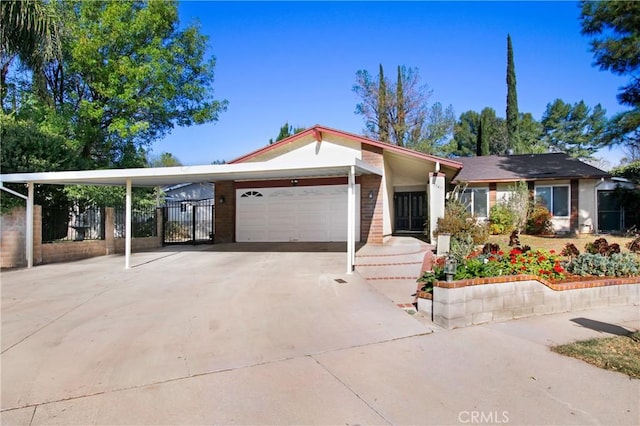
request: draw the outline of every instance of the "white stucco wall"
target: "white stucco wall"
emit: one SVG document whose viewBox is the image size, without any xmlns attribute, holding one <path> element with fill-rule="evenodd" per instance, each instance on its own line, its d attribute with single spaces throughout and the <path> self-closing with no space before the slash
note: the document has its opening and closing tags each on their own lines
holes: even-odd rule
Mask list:
<svg viewBox="0 0 640 426">
<path fill-rule="evenodd" d="M 570 216 L 563 217 L 559 217 L 553 216 L 551 220 L 553 227 L 554 232 L 559 233 L 565 233 L 570 232 Z M 535 188 L 549 186 L 570 186 L 570 180 L 555 180 L 553 181 L 539 181 L 534 184 Z M 571 212 L 571 193 L 569 188 L 569 216 Z"/>
<path fill-rule="evenodd" d="M 580 233 L 586 231 L 591 232 L 595 229 L 597 218 L 597 204 L 595 190 L 596 186 L 601 181 L 596 179 L 583 179 L 579 181 L 579 192 L 578 215 L 579 219 L 578 224 L 578 229 Z"/>
<path fill-rule="evenodd" d="M 362 159 L 361 147 L 359 142 L 349 141 L 330 141 L 324 140 L 320 142 L 313 140 L 308 140 L 295 143 L 283 146 L 281 150 L 275 150 L 274 154 L 280 154 L 276 157 L 265 159 L 265 161 L 272 162 L 284 165 L 297 166 L 338 163 L 342 163 L 346 159 L 355 158 Z M 281 151 L 289 148 L 288 152 Z"/>
<path fill-rule="evenodd" d="M 505 200 L 505 201 L 509 199 L 512 193 L 509 189 L 514 185 L 507 183 L 497 183 L 496 188 L 496 202 L 501 202 L 499 201 Z"/>
<path fill-rule="evenodd" d="M 384 161 L 384 177 L 383 186 L 384 190 L 383 207 L 383 235 L 386 236 L 391 235 L 393 231 L 393 224 L 395 219 L 393 201 L 394 192 L 393 181 L 393 172 L 387 161 Z"/>
</svg>

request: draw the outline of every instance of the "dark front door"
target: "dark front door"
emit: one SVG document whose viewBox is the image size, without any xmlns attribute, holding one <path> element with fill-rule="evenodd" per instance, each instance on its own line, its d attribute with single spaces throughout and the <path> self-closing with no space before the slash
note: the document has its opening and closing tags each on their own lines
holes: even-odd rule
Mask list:
<svg viewBox="0 0 640 426">
<path fill-rule="evenodd" d="M 426 220 L 426 192 L 403 192 L 401 193 L 395 193 L 394 197 L 395 227 L 395 232 L 410 231 L 424 231 Z"/>
</svg>

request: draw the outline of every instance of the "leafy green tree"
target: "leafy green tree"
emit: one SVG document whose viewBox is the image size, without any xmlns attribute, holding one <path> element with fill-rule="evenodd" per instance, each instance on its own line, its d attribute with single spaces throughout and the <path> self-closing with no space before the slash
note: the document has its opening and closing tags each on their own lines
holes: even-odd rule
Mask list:
<svg viewBox="0 0 640 426">
<path fill-rule="evenodd" d="M 611 170 L 612 175 L 628 179 L 636 184 L 640 184 L 640 159 L 629 163 L 622 166 L 617 167 Z"/>
<path fill-rule="evenodd" d="M 421 142 L 426 145 L 421 149 L 417 149 L 420 151 L 435 154 L 446 152 L 445 143 L 453 133 L 456 121 L 455 114 L 452 105 L 445 107 L 439 102 L 435 102 L 429 109 L 426 119 L 424 134 Z M 408 147 L 415 149 L 412 145 Z"/>
<path fill-rule="evenodd" d="M 275 140 L 275 142 L 290 137 L 307 129 L 303 127 L 294 127 L 287 122 L 280 128 L 279 133 Z M 268 144 L 273 144 L 274 140 L 270 139 Z"/>
<path fill-rule="evenodd" d="M 548 152 L 548 147 L 542 140 L 542 126 L 540 122 L 534 119 L 532 113 L 521 113 L 519 121 L 519 129 L 520 149 L 515 151 L 518 154 L 538 154 Z"/>
<path fill-rule="evenodd" d="M 564 152 L 575 158 L 589 159 L 602 145 L 602 138 L 607 124 L 606 111 L 599 103 L 592 110 L 582 101 L 572 105 L 557 98 L 554 102 L 548 104 L 541 121 L 543 128 L 543 142 L 547 144 L 552 151 L 559 152 Z"/>
<path fill-rule="evenodd" d="M 61 17 L 60 44 L 61 56 L 48 60 L 43 59 L 42 75 L 46 82 L 46 96 L 42 96 L 37 82 L 22 78 L 21 67 L 8 67 L 7 78 L 14 87 L 10 102 L 3 102 L 3 133 L 1 148 L 2 173 L 22 171 L 107 168 L 112 167 L 142 167 L 146 165 L 146 148 L 175 127 L 216 121 L 220 113 L 226 109 L 227 101 L 214 100 L 212 88 L 215 59 L 205 57 L 207 39 L 194 25 L 178 26 L 177 2 L 103 1 L 38 2 L 33 0 L 27 6 L 43 3 L 54 6 Z M 23 65 L 30 66 L 22 53 L 12 50 L 4 36 L 13 30 L 5 26 L 7 5 L 15 2 L 2 2 L 2 60 L 9 54 Z M 36 187 L 36 202 L 54 202 L 54 197 L 47 195 L 45 187 Z M 30 23 L 26 28 L 39 27 Z"/>
<path fill-rule="evenodd" d="M 522 150 L 521 145 L 519 129 L 519 119 L 518 104 L 516 86 L 516 77 L 511 38 L 509 34 L 507 37 L 507 72 L 506 76 L 507 90 L 507 95 L 506 118 L 508 141 L 509 147 L 517 152 Z"/>
<path fill-rule="evenodd" d="M 489 155 L 503 155 L 508 153 L 509 147 L 506 125 L 505 119 L 497 116 L 495 110 L 489 107 L 485 107 L 480 113 L 481 119 L 483 122 L 483 137 L 488 141 L 489 147 Z"/>
<path fill-rule="evenodd" d="M 391 124 L 389 118 L 388 92 L 384 75 L 382 63 L 379 65 L 378 92 L 377 108 L 376 108 L 379 133 L 379 141 L 389 142 L 389 128 Z"/>
<path fill-rule="evenodd" d="M 62 2 L 67 35 L 63 43 L 64 61 L 50 64 L 46 70 L 47 82 L 58 110 L 63 111 L 74 124 L 74 136 L 82 146 L 81 155 L 96 167 L 127 166 L 140 166 L 144 159 L 144 148 L 165 135 L 175 126 L 188 126 L 217 120 L 219 113 L 226 108 L 226 101 L 214 100 L 212 96 L 213 71 L 216 60 L 204 58 L 207 38 L 193 25 L 179 30 L 176 2 L 92 1 L 92 2 Z M 140 159 L 131 161 L 132 156 Z"/>
<path fill-rule="evenodd" d="M 597 65 L 603 70 L 607 70 L 622 76 L 629 75 L 631 78 L 629 83 L 621 88 L 617 100 L 623 105 L 631 107 L 631 109 L 617 114 L 611 118 L 604 137 L 604 142 L 610 144 L 619 144 L 628 146 L 631 152 L 640 152 L 640 76 L 638 72 L 640 68 L 640 2 L 628 1 L 613 1 L 599 2 L 583 1 L 581 14 L 582 34 L 592 36 L 591 49 L 594 54 Z"/>
<path fill-rule="evenodd" d="M 45 64 L 53 60 L 61 59 L 61 19 L 54 2 L 47 2 L 40 0 L 3 0 L 0 4 L 0 94 L 3 105 L 5 97 L 8 93 L 7 76 L 11 65 L 17 57 L 21 63 L 32 71 L 34 84 L 41 96 L 46 90 L 42 73 Z"/>
<path fill-rule="evenodd" d="M 477 134 L 478 134 L 480 119 L 480 114 L 472 110 L 462 113 L 454 127 L 454 135 L 450 145 L 450 153 L 455 156 L 471 156 L 475 155 L 476 151 Z"/>
<path fill-rule="evenodd" d="M 149 167 L 174 167 L 183 165 L 179 159 L 171 153 L 167 152 L 162 152 L 160 155 L 151 157 L 147 160 Z"/>
<path fill-rule="evenodd" d="M 477 140 L 477 145 L 476 156 L 483 156 L 490 155 L 489 142 L 489 126 L 487 114 L 481 114 L 478 125 Z"/>
</svg>

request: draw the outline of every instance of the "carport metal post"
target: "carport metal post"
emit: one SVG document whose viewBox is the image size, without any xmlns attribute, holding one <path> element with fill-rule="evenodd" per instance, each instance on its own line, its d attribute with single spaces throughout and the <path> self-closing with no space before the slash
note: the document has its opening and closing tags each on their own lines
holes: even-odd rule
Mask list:
<svg viewBox="0 0 640 426">
<path fill-rule="evenodd" d="M 131 240 L 132 232 L 131 228 L 132 220 L 132 210 L 131 206 L 132 202 L 131 187 L 132 186 L 131 179 L 126 179 L 126 192 L 125 215 L 125 269 L 130 269 L 131 245 Z"/>
<path fill-rule="evenodd" d="M 352 275 L 355 261 L 355 166 L 350 166 L 348 178 L 348 213 L 347 233 L 348 231 L 347 240 L 347 273 Z"/>
<path fill-rule="evenodd" d="M 28 193 L 26 207 L 26 248 L 27 268 L 33 268 L 33 248 L 34 226 L 34 182 L 27 182 Z"/>
</svg>

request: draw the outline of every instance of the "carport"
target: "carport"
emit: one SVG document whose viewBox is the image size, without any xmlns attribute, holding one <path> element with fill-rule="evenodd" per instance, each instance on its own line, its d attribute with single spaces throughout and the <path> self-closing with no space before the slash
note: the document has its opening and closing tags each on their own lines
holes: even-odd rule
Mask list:
<svg viewBox="0 0 640 426">
<path fill-rule="evenodd" d="M 266 162 L 260 162 L 214 165 L 175 167 L 118 169 L 7 174 L 1 175 L 0 188 L 16 195 L 25 197 L 4 187 L 3 183 L 23 183 L 27 185 L 28 193 L 26 197 L 26 255 L 28 268 L 33 267 L 33 236 L 34 184 L 86 185 L 126 186 L 125 217 L 125 268 L 130 269 L 131 249 L 132 187 L 152 187 L 194 182 L 206 182 L 311 178 L 348 177 L 347 204 L 347 273 L 352 273 L 355 261 L 356 221 L 356 176 L 370 174 L 381 176 L 383 171 L 355 157 L 349 161 L 327 164 L 315 164 L 311 166 L 288 166 Z"/>
</svg>

